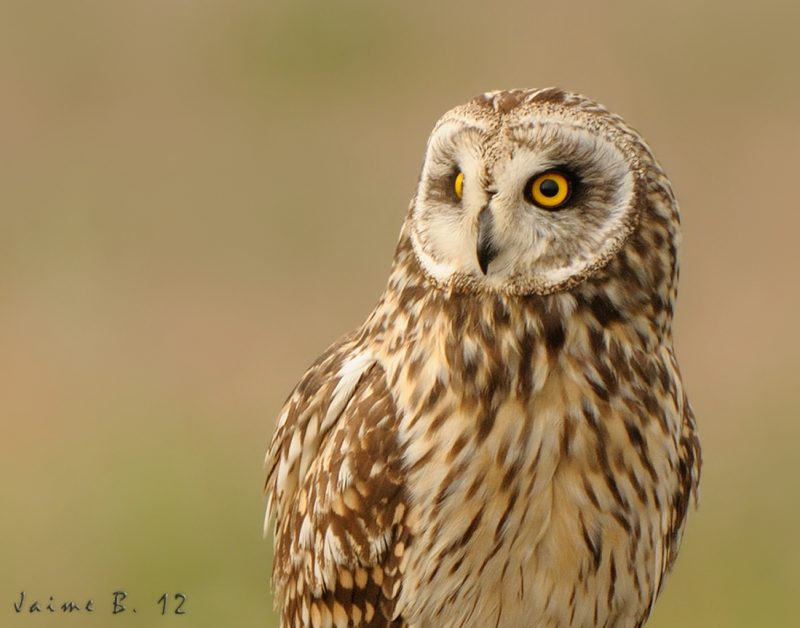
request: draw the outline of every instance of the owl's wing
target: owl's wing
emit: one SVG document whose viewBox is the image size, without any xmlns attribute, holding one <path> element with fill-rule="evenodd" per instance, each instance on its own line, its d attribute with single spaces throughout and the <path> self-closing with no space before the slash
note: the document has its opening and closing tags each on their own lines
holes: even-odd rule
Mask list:
<svg viewBox="0 0 800 628">
<path fill-rule="evenodd" d="M 689 507 L 693 500 L 697 505 L 698 497 L 698 489 L 702 464 L 702 457 L 700 443 L 697 435 L 695 415 L 686 395 L 683 391 L 679 398 L 678 412 L 681 428 L 676 444 L 677 462 L 674 467 L 677 472 L 677 482 L 668 504 L 667 515 L 660 547 L 657 553 L 656 584 L 646 617 L 650 613 L 661 590 L 666 576 L 673 567 L 680 545 Z M 675 381 L 680 382 L 679 369 L 674 354 L 670 354 L 672 367 L 676 376 Z"/>
<path fill-rule="evenodd" d="M 381 365 L 350 336 L 330 348 L 306 373 L 285 405 L 267 457 L 267 483 L 268 507 L 266 527 L 273 511 L 276 517 L 273 583 L 284 626 L 332 625 L 402 626 L 402 619 L 393 620 L 404 548 L 407 541 L 401 453 L 396 442 L 397 412 Z"/>
<path fill-rule="evenodd" d="M 681 432 L 678 444 L 678 452 L 679 462 L 677 466 L 678 480 L 678 485 L 672 499 L 671 517 L 668 536 L 665 545 L 667 553 L 662 572 L 662 576 L 672 568 L 679 548 L 683 529 L 690 504 L 693 499 L 696 505 L 698 498 L 698 490 L 702 461 L 700 445 L 696 430 L 696 422 L 693 409 L 684 393 L 681 411 L 682 423 Z"/>
</svg>

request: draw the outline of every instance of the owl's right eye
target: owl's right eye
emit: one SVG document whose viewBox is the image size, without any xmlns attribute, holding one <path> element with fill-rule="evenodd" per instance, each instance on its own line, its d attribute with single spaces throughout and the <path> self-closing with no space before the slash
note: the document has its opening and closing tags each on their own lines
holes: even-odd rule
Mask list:
<svg viewBox="0 0 800 628">
<path fill-rule="evenodd" d="M 463 197 L 463 192 L 464 176 L 463 172 L 458 172 L 454 180 L 453 190 L 457 198 L 460 199 Z"/>
</svg>

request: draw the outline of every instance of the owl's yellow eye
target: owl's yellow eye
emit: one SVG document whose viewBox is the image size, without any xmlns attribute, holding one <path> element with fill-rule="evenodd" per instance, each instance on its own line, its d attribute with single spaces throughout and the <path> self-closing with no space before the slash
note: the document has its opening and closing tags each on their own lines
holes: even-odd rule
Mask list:
<svg viewBox="0 0 800 628">
<path fill-rule="evenodd" d="M 544 209 L 550 210 L 554 210 L 558 209 L 568 201 L 571 194 L 571 181 L 566 175 L 558 171 L 548 171 L 535 177 L 529 182 L 529 186 L 525 193 L 529 201 Z"/>
<path fill-rule="evenodd" d="M 463 195 L 463 190 L 464 176 L 463 172 L 459 172 L 455 178 L 454 185 L 454 192 L 457 198 L 461 199 Z"/>
</svg>

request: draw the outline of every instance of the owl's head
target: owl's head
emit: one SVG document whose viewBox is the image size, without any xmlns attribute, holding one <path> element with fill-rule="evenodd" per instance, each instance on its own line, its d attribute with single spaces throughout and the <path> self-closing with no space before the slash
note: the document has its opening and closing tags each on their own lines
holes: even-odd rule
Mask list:
<svg viewBox="0 0 800 628">
<path fill-rule="evenodd" d="M 619 117 L 577 94 L 554 89 L 490 92 L 446 113 L 437 123 L 429 139 L 419 183 L 406 228 L 420 266 L 438 284 L 467 290 L 496 291 L 508 294 L 549 294 L 575 286 L 602 270 L 631 240 L 645 215 L 662 213 L 664 222 L 677 223 L 677 209 L 668 182 L 643 140 Z M 651 208 L 652 191 L 660 186 L 661 207 Z M 663 241 L 677 239 L 671 224 Z"/>
</svg>

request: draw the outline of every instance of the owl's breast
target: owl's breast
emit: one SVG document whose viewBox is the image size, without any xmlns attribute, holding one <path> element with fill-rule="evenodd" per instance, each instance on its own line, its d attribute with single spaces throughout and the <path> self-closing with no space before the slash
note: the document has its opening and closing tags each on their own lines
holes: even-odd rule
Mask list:
<svg viewBox="0 0 800 628">
<path fill-rule="evenodd" d="M 536 386 L 506 381 L 501 389 L 466 392 L 453 385 L 432 393 L 438 386 L 435 360 L 420 368 L 415 381 L 428 389 L 399 395 L 407 405 L 400 439 L 406 443 L 411 537 L 399 607 L 413 625 L 488 625 L 595 626 L 609 620 L 609 625 L 633 625 L 647 612 L 660 578 L 661 538 L 666 521 L 662 506 L 667 503 L 670 487 L 661 485 L 631 449 L 626 427 L 625 404 L 617 405 L 599 400 L 581 370 L 565 363 L 540 369 Z"/>
</svg>

